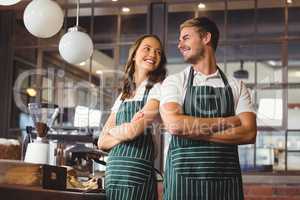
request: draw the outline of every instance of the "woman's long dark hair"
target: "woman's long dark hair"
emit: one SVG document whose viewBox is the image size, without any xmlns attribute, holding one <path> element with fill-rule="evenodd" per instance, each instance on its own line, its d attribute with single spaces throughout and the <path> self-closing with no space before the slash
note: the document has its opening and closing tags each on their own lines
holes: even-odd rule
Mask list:
<svg viewBox="0 0 300 200">
<path fill-rule="evenodd" d="M 162 44 L 158 36 L 151 34 L 147 34 L 149 35 L 144 35 L 137 39 L 134 44 L 130 48 L 128 57 L 127 62 L 125 66 L 125 76 L 123 82 L 122 93 L 121 100 L 126 100 L 124 99 L 129 98 L 132 96 L 133 92 L 136 88 L 135 79 L 134 81 L 135 63 L 134 58 L 137 50 L 144 39 L 150 37 L 155 38 L 159 43 L 161 47 L 161 58 L 160 62 L 158 66 L 155 70 L 150 72 L 149 75 L 148 82 L 146 86 L 146 89 L 151 89 L 155 83 L 161 82 L 165 79 L 166 75 L 166 64 L 167 62 L 165 52 L 164 52 Z"/>
</svg>

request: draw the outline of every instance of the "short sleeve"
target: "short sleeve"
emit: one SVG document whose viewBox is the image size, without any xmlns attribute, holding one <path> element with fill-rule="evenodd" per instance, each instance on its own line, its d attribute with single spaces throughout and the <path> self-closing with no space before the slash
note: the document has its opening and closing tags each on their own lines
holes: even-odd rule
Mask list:
<svg viewBox="0 0 300 200">
<path fill-rule="evenodd" d="M 121 93 L 117 98 L 112 108 L 111 107 L 111 112 L 116 113 L 117 113 L 121 104 Z"/>
<path fill-rule="evenodd" d="M 154 84 L 150 91 L 148 96 L 147 101 L 151 99 L 154 99 L 160 101 L 161 97 L 161 83 L 158 83 Z"/>
<path fill-rule="evenodd" d="M 163 104 L 172 102 L 177 103 L 182 106 L 183 104 L 183 81 L 179 74 L 175 74 L 175 75 L 168 76 L 163 82 L 162 86 L 161 87 L 161 103 L 159 104 L 163 105 Z"/>
<path fill-rule="evenodd" d="M 237 100 L 236 109 L 236 115 L 237 115 L 244 112 L 255 112 L 253 104 L 250 93 L 248 89 L 245 84 L 241 81 L 239 81 L 239 96 Z"/>
</svg>

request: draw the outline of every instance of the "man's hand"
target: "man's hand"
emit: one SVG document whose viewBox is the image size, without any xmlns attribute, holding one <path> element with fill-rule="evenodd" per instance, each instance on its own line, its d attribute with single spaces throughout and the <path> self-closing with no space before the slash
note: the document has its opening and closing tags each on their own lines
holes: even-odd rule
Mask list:
<svg viewBox="0 0 300 200">
<path fill-rule="evenodd" d="M 226 129 L 228 128 L 232 128 L 241 126 L 242 125 L 241 122 L 240 118 L 237 116 L 229 116 L 231 117 L 226 117 L 225 120 L 225 125 Z"/>
<path fill-rule="evenodd" d="M 229 116 L 231 117 L 227 117 L 222 119 L 221 118 L 219 122 L 212 125 L 210 130 L 209 130 L 211 135 L 212 134 L 216 132 L 221 132 L 227 130 L 225 129 L 233 128 L 241 126 L 241 121 L 239 117 L 237 116 Z"/>
</svg>

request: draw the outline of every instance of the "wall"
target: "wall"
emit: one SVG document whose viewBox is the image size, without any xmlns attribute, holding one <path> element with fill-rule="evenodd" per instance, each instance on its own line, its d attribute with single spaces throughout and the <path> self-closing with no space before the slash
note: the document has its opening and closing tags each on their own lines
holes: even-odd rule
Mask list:
<svg viewBox="0 0 300 200">
<path fill-rule="evenodd" d="M 8 131 L 10 120 L 10 115 L 12 99 L 12 89 L 13 67 L 12 62 L 13 54 L 13 50 L 12 46 L 14 29 L 13 29 L 15 17 L 14 13 L 11 11 L 1 11 L 0 14 L 0 61 L 1 59 L 0 66 L 0 86 L 1 84 L 0 91 L 1 96 L 0 101 L 0 137 L 13 137 L 8 135 Z"/>
</svg>

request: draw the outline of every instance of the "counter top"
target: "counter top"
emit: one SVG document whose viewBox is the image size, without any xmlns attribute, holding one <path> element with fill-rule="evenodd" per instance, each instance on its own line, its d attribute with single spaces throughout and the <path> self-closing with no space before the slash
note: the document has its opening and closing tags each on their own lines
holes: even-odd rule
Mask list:
<svg viewBox="0 0 300 200">
<path fill-rule="evenodd" d="M 243 175 L 243 183 L 246 184 L 295 184 L 300 185 L 300 176 L 298 175 Z"/>
<path fill-rule="evenodd" d="M 27 186 L 0 184 L 0 193 L 1 199 L 18 200 L 23 200 L 21 199 L 28 200 L 59 200 L 63 199 L 74 200 L 105 200 L 105 194 L 100 192 L 100 193 L 79 192 L 54 190 L 44 189 L 40 187 L 36 186 Z"/>
</svg>

